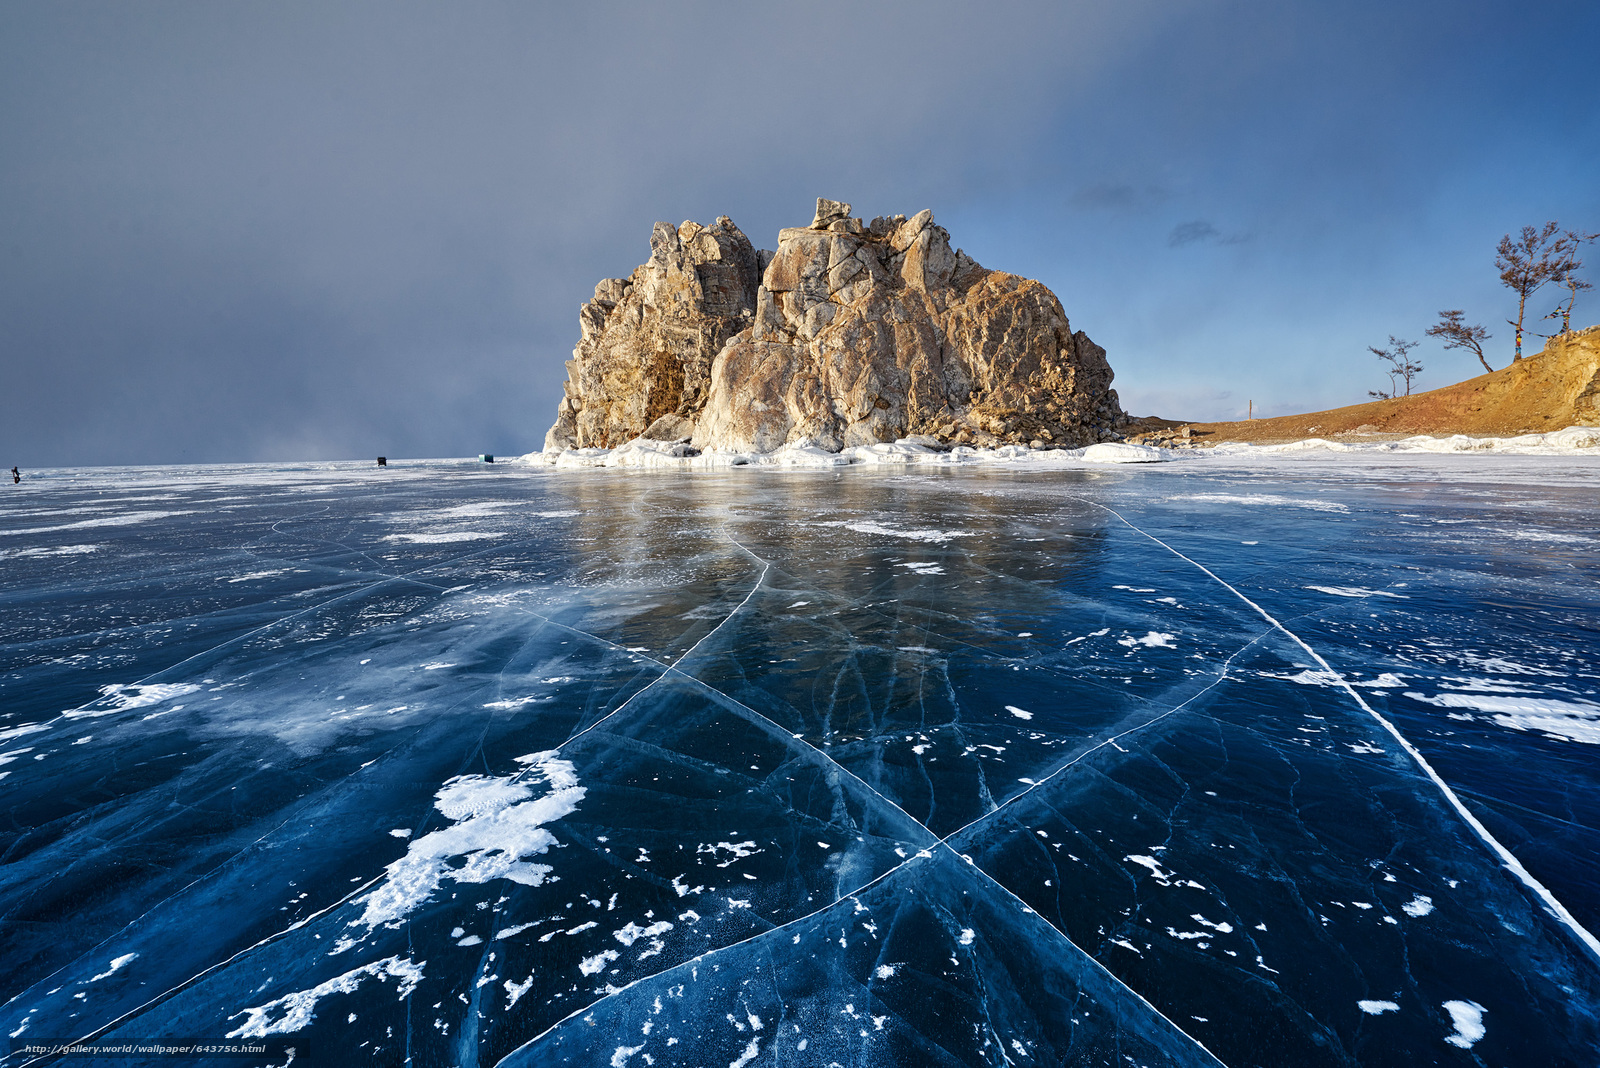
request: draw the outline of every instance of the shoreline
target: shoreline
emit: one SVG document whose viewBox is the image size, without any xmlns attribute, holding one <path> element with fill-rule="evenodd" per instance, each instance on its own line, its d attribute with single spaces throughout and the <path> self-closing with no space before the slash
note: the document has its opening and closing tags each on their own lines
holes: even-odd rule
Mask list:
<svg viewBox="0 0 1600 1068">
<path fill-rule="evenodd" d="M 1406 435 L 1376 432 L 1345 432 L 1330 438 L 1317 437 L 1258 441 L 1226 441 L 1170 447 L 1133 443 L 1103 443 L 1077 448 L 1033 448 L 1016 444 L 985 449 L 962 445 L 940 450 L 909 439 L 830 452 L 804 441 L 766 453 L 721 450 L 695 451 L 683 442 L 671 443 L 639 438 L 612 449 L 593 448 L 535 452 L 511 459 L 511 463 L 560 469 L 615 468 L 678 470 L 723 470 L 734 467 L 825 469 L 861 465 L 971 466 L 1001 464 L 1067 468 L 1071 467 L 1192 461 L 1215 457 L 1317 453 L 1340 454 L 1460 454 L 1536 456 L 1600 456 L 1600 427 L 1574 426 L 1555 431 L 1506 437 L 1473 437 L 1465 435 Z"/>
</svg>

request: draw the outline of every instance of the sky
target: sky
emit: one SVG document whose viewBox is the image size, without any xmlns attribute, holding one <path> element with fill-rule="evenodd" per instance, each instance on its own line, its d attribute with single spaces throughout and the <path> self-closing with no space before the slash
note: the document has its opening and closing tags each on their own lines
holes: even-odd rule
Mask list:
<svg viewBox="0 0 1600 1068">
<path fill-rule="evenodd" d="M 986 266 L 1040 279 L 1058 294 L 1072 324 L 1106 348 L 1126 410 L 1195 420 L 1283 414 L 1360 402 L 1388 383 L 1367 346 L 1416 339 L 1420 390 L 1472 377 L 1476 359 L 1423 336 L 1445 307 L 1489 328 L 1491 364 L 1509 362 L 1515 301 L 1492 266 L 1499 237 L 1532 222 L 1600 231 L 1600 83 L 1593 70 L 1600 4 L 1577 2 L 1211 2 L 1207 0 L 1017 3 L 432 3 L 0 1 L 0 464 L 38 466 L 512 455 L 541 447 L 593 284 L 643 263 L 653 222 L 730 216 L 759 247 L 773 247 L 779 227 L 809 223 L 816 196 L 848 201 L 862 217 L 931 209 L 958 245 Z M 1578 301 L 1575 325 L 1600 322 L 1600 291 Z M 1588 246 L 1589 277 L 1600 283 L 1600 245 Z M 1536 318 L 1556 303 L 1549 291 L 1534 300 Z"/>
</svg>

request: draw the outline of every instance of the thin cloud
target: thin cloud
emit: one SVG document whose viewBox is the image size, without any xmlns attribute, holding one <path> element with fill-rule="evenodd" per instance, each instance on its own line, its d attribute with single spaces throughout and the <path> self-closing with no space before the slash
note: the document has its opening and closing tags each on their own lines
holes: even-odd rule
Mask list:
<svg viewBox="0 0 1600 1068">
<path fill-rule="evenodd" d="M 1178 248 L 1200 243 L 1223 245 L 1235 245 L 1250 240 L 1250 235 L 1242 234 L 1225 235 L 1209 222 L 1201 219 L 1177 225 L 1168 236 L 1169 247 Z"/>
<path fill-rule="evenodd" d="M 1071 201 L 1074 207 L 1124 212 L 1146 210 L 1165 202 L 1170 196 L 1167 190 L 1159 186 L 1151 185 L 1140 187 L 1124 183 L 1098 183 L 1081 189 L 1072 196 Z"/>
</svg>

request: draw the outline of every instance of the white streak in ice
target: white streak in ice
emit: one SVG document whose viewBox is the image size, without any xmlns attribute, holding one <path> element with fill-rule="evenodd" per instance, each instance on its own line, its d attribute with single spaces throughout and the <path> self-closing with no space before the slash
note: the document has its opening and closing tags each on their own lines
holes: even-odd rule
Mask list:
<svg viewBox="0 0 1600 1068">
<path fill-rule="evenodd" d="M 192 509 L 183 511 L 136 511 L 113 516 L 84 520 L 51 526 L 0 530 L 0 536 L 20 534 L 33 534 L 87 528 L 130 525 L 178 515 L 192 514 Z"/>
<path fill-rule="evenodd" d="M 1508 870 L 1527 886 L 1550 914 L 1569 929 L 1596 958 L 1600 960 L 1600 941 L 1504 846 L 1465 805 L 1427 760 L 1392 723 L 1369 705 L 1357 690 L 1339 675 L 1339 685 L 1356 704 L 1376 720 L 1407 752 L 1463 820 L 1484 842 Z M 1097 502 L 1075 497 L 1083 503 L 1104 509 L 1137 533 L 1172 553 L 1201 571 L 1243 601 L 1275 628 L 1292 640 L 1326 672 L 1334 673 L 1332 666 L 1307 643 L 1258 604 L 1208 568 L 1130 522 L 1117 511 Z"/>
<path fill-rule="evenodd" d="M 111 961 L 107 970 L 92 977 L 88 982 L 95 982 L 110 976 L 139 956 L 136 952 L 116 957 Z"/>
<path fill-rule="evenodd" d="M 384 540 L 397 542 L 417 544 L 438 544 L 495 539 L 507 536 L 501 532 L 488 532 L 459 531 L 451 532 L 388 535 Z"/>
<path fill-rule="evenodd" d="M 1388 591 L 1374 590 L 1361 587 L 1339 587 L 1311 585 L 1304 588 L 1330 595 L 1351 598 L 1366 598 L 1378 596 L 1400 599 L 1407 599 L 1406 595 L 1396 594 Z"/>
</svg>

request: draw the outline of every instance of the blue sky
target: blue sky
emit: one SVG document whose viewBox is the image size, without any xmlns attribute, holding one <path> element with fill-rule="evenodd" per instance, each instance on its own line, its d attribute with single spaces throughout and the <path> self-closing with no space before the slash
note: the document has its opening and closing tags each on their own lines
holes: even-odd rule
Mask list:
<svg viewBox="0 0 1600 1068">
<path fill-rule="evenodd" d="M 1600 93 L 1592 69 L 1600 6 L 1590 3 L 1196 3 L 672 5 L 56 3 L 0 6 L 0 406 L 0 458 L 7 466 L 509 454 L 536 448 L 552 420 L 582 301 L 601 277 L 625 275 L 647 256 L 651 223 L 730 215 L 759 246 L 772 247 L 779 226 L 807 223 L 816 195 L 851 201 L 862 216 L 932 208 L 954 241 L 987 266 L 1039 278 L 1058 293 L 1072 323 L 1107 348 L 1125 406 L 1135 413 L 1210 419 L 1310 410 L 1360 401 L 1385 382 L 1367 348 L 1394 334 L 1421 341 L 1422 389 L 1470 377 L 1477 363 L 1422 336 L 1441 308 L 1460 307 L 1492 331 L 1491 362 L 1509 360 L 1511 300 L 1491 266 L 1501 234 L 1546 219 L 1600 231 Z M 1589 296 L 1578 322 L 1600 322 L 1600 297 Z"/>
</svg>

